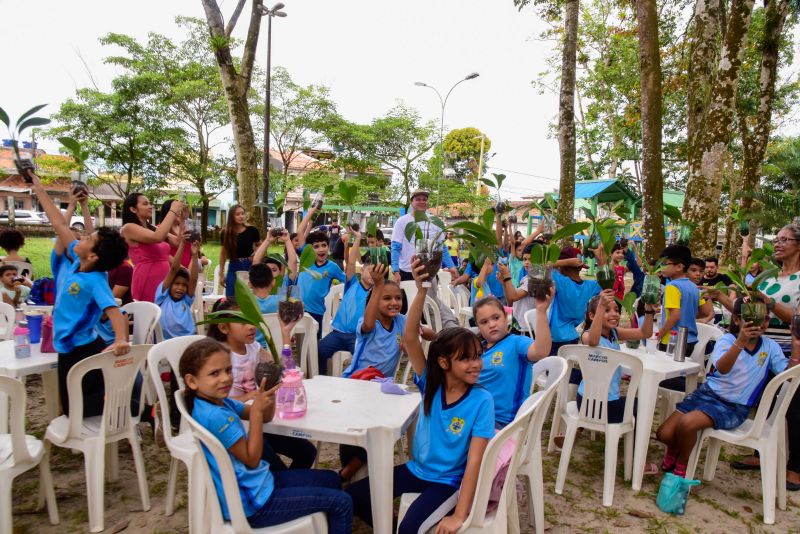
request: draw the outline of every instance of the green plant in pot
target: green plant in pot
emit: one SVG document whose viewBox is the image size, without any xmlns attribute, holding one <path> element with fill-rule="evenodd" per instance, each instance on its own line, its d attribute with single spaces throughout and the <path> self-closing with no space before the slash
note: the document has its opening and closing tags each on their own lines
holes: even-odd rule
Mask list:
<svg viewBox="0 0 800 534">
<path fill-rule="evenodd" d="M 595 229 L 598 235 L 604 250 L 606 258 L 606 264 L 597 267 L 596 272 L 596 280 L 602 289 L 613 289 L 614 287 L 616 278 L 613 266 L 610 261 L 610 257 L 611 251 L 616 242 L 616 232 L 619 226 L 612 221 L 607 220 L 595 225 Z"/>
<path fill-rule="evenodd" d="M 741 307 L 740 319 L 744 322 L 751 322 L 757 325 L 762 324 L 768 313 L 766 302 L 760 299 L 760 294 L 758 288 L 765 280 L 775 277 L 781 269 L 771 261 L 768 255 L 769 249 L 756 249 L 752 253 L 750 258 L 745 266 L 734 264 L 729 264 L 727 273 L 735 289 L 744 300 Z M 763 270 L 749 285 L 745 282 L 748 271 L 757 263 L 762 266 Z M 713 289 L 725 291 L 731 289 L 721 282 L 715 285 Z"/>
<path fill-rule="evenodd" d="M 290 323 L 302 317 L 304 313 L 304 307 L 302 301 L 292 297 L 292 293 L 296 286 L 295 284 L 289 284 L 286 290 L 286 298 L 278 301 L 278 312 L 279 316 L 284 323 Z M 309 268 L 315 263 L 316 254 L 312 247 L 305 246 L 299 260 L 299 264 L 298 273 L 303 272 L 307 272 L 309 276 L 317 280 L 321 278 L 321 274 Z M 270 253 L 269 257 L 279 262 L 284 266 L 284 271 L 288 270 L 288 264 L 284 258 L 280 254 Z M 271 294 L 277 294 L 283 283 L 284 276 L 280 275 L 275 281 Z"/>
<path fill-rule="evenodd" d="M 34 114 L 44 108 L 47 104 L 42 104 L 29 109 L 21 115 L 12 129 L 10 119 L 7 113 L 0 107 L 0 121 L 6 125 L 11 138 L 11 142 L 15 157 L 14 162 L 18 172 L 27 182 L 27 174 L 26 169 L 34 169 L 33 162 L 29 159 L 23 158 L 19 150 L 19 141 L 24 131 L 29 128 L 46 125 L 52 122 L 47 118 L 34 116 Z"/>
<path fill-rule="evenodd" d="M 374 246 L 367 246 L 360 262 L 365 265 L 370 264 L 375 265 L 382 264 L 389 267 L 391 263 L 389 255 L 385 247 Z M 378 221 L 376 216 L 371 216 L 367 221 L 367 237 L 377 237 Z"/>
<path fill-rule="evenodd" d="M 255 376 L 257 384 L 261 384 L 262 378 L 266 378 L 266 389 L 271 389 L 279 382 L 282 374 L 282 368 L 278 352 L 276 348 L 269 328 L 264 320 L 254 294 L 244 281 L 237 277 L 235 283 L 235 299 L 239 310 L 223 310 L 209 313 L 204 320 L 197 324 L 204 324 L 243 323 L 255 326 L 263 335 L 266 340 L 268 349 L 267 358 L 263 358 L 257 365 Z"/>
<path fill-rule="evenodd" d="M 627 314 L 630 327 L 633 328 L 633 318 L 635 315 L 634 304 L 638 295 L 631 292 L 624 295 L 623 299 L 615 298 L 616 301 Z M 638 348 L 640 344 L 640 340 L 626 340 L 626 346 L 633 349 Z"/>
<path fill-rule="evenodd" d="M 554 232 L 551 245 L 536 245 L 531 249 L 530 260 L 530 267 L 528 271 L 528 294 L 538 300 L 543 300 L 553 283 L 552 278 L 553 265 L 558 261 L 561 250 L 557 243 L 561 240 L 579 233 L 588 228 L 588 223 L 572 223 Z"/>
</svg>

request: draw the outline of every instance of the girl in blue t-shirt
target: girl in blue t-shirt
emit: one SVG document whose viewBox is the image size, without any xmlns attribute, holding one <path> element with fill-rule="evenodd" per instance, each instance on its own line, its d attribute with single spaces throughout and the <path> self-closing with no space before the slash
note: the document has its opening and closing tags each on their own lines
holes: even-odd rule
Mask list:
<svg viewBox="0 0 800 534">
<path fill-rule="evenodd" d="M 427 292 L 420 282 L 427 277 L 420 262 L 416 258 L 412 264 L 418 292 L 409 310 L 403 337 L 407 354 L 415 372 L 422 395 L 413 448 L 413 460 L 394 469 L 393 497 L 409 492 L 420 493 L 398 527 L 398 534 L 424 532 L 435 525 L 431 515 L 444 511 L 454 511 L 438 523 L 437 532 L 457 532 L 467 516 L 476 490 L 482 457 L 489 440 L 494 436 L 494 409 L 491 394 L 477 384 L 482 365 L 480 340 L 466 328 L 449 328 L 440 332 L 429 348 L 427 362 L 420 342 L 419 327 Z M 354 512 L 368 523 L 372 523 L 368 477 L 353 484 L 347 489 L 353 500 Z"/>
<path fill-rule="evenodd" d="M 295 470 L 271 472 L 269 464 L 262 459 L 263 435 L 260 431 L 246 433 L 241 419 L 249 420 L 251 427 L 258 428 L 273 418 L 275 406 L 275 393 L 280 385 L 264 392 L 265 378 L 248 406 L 227 396 L 233 384 L 233 376 L 229 350 L 218 341 L 208 338 L 190 344 L 181 357 L 179 371 L 186 384 L 186 404 L 194 419 L 208 430 L 228 450 L 239 487 L 241 501 L 250 527 L 259 528 L 280 524 L 320 511 L 328 515 L 329 532 L 351 533 L 352 505 L 350 497 L 339 489 L 340 483 L 336 472 L 320 470 Z M 213 456 L 204 449 L 224 518 L 229 519 L 219 469 Z"/>
<path fill-rule="evenodd" d="M 654 305 L 645 305 L 643 321 L 638 328 L 619 328 L 620 308 L 615 299 L 615 291 L 608 288 L 590 299 L 587 309 L 581 340 L 583 344 L 591 346 L 598 346 L 615 350 L 620 350 L 619 341 L 638 340 L 648 339 L 652 334 L 655 309 Z M 619 392 L 622 372 L 619 366 L 612 378 L 608 393 L 607 415 L 609 423 L 620 423 L 623 419 L 626 397 L 620 397 Z M 581 405 L 584 385 L 582 380 L 578 389 L 577 402 L 578 408 Z"/>
<path fill-rule="evenodd" d="M 473 305 L 473 316 L 479 329 L 483 347 L 483 369 L 479 383 L 493 395 L 495 407 L 495 424 L 497 428 L 502 428 L 513 420 L 519 408 L 531 392 L 532 368 L 531 363 L 548 356 L 550 351 L 551 337 L 547 314 L 547 309 L 554 296 L 552 287 L 544 300 L 536 301 L 537 317 L 535 341 L 528 337 L 509 333 L 509 325 L 505 309 L 501 302 L 494 296 L 483 297 Z"/>
<path fill-rule="evenodd" d="M 707 376 L 706 382 L 676 405 L 676 409 L 657 430 L 657 439 L 668 447 L 661 468 L 683 478 L 686 473 L 687 462 L 696 442 L 697 432 L 709 427 L 726 430 L 736 428 L 746 420 L 751 409 L 757 402 L 769 378 L 768 371 L 776 375 L 798 362 L 786 358 L 778 344 L 763 334 L 769 324 L 770 318 L 768 313 L 760 325 L 743 321 L 741 317 L 743 298 L 738 298 L 734 304 L 729 333 L 722 336 L 716 343 L 711 356 L 715 371 Z"/>
</svg>

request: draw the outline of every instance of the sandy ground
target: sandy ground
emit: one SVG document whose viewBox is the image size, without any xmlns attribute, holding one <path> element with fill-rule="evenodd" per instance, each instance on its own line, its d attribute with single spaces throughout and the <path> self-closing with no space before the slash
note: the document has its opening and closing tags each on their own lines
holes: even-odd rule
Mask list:
<svg viewBox="0 0 800 534">
<path fill-rule="evenodd" d="M 800 532 L 800 495 L 790 492 L 787 511 L 777 510 L 776 525 L 768 526 L 762 523 L 760 478 L 758 472 L 733 472 L 727 463 L 747 451 L 724 447 L 715 480 L 704 483 L 692 492 L 685 516 L 672 516 L 659 511 L 654 502 L 661 476 L 646 477 L 642 491 L 634 492 L 622 478 L 622 463 L 618 467 L 614 506 L 605 509 L 601 503 L 604 441 L 601 434 L 593 442 L 586 432 L 576 444 L 564 493 L 560 497 L 553 492 L 559 454 L 544 455 L 546 526 L 548 532 L 644 532 L 679 533 Z M 186 479 L 183 467 L 179 478 L 176 511 L 170 518 L 163 515 L 170 457 L 165 447 L 155 445 L 149 427 L 144 433 L 143 445 L 152 507 L 149 512 L 142 512 L 132 457 L 128 445 L 120 445 L 120 480 L 105 483 L 105 532 L 168 533 L 188 533 L 186 503 Z M 58 534 L 88 531 L 83 456 L 54 446 L 51 461 L 61 522 L 58 526 L 50 526 L 45 511 L 35 512 L 38 478 L 38 470 L 33 470 L 16 478 L 13 488 L 14 533 Z M 39 377 L 31 377 L 28 382 L 29 399 L 27 432 L 41 438 L 47 426 Z M 325 443 L 321 456 L 321 467 L 338 468 L 338 448 Z M 664 449 L 651 440 L 649 460 L 658 462 Z M 527 510 L 524 504 L 520 510 L 524 532 L 533 532 L 527 525 Z M 356 519 L 353 532 L 362 533 L 372 532 L 365 524 Z M 702 473 L 702 459 L 697 473 Z"/>
</svg>

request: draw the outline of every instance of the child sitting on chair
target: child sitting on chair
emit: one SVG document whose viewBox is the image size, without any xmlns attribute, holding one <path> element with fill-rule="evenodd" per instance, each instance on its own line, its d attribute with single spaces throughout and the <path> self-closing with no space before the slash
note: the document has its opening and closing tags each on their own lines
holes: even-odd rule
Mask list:
<svg viewBox="0 0 800 534">
<path fill-rule="evenodd" d="M 183 232 L 183 222 L 181 222 L 181 233 L 177 250 L 173 257 L 170 270 L 163 282 L 157 286 L 154 303 L 160 307 L 162 311 L 160 322 L 165 340 L 181 336 L 192 335 L 196 332 L 196 328 L 192 308 L 195 297 L 199 266 L 197 261 L 189 261 L 190 267 L 188 271 L 181 264 L 184 249 L 186 245 L 185 232 Z M 191 258 L 197 257 L 198 241 L 191 242 Z"/>
<path fill-rule="evenodd" d="M 317 335 L 321 335 L 322 325 L 322 320 L 325 310 L 324 300 L 330 289 L 333 280 L 338 280 L 341 284 L 346 281 L 345 273 L 334 263 L 328 259 L 329 245 L 327 234 L 318 231 L 310 233 L 305 244 L 312 247 L 315 253 L 315 263 L 297 276 L 297 283 L 299 290 L 298 298 L 303 301 L 306 311 L 317 321 L 319 328 Z"/>
</svg>

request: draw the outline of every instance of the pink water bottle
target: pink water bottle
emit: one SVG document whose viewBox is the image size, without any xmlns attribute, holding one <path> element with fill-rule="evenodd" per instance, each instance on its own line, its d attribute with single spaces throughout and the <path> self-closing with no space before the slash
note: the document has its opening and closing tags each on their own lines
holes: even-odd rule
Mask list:
<svg viewBox="0 0 800 534">
<path fill-rule="evenodd" d="M 276 409 L 278 417 L 284 419 L 295 419 L 303 417 L 306 413 L 307 409 L 307 402 L 306 393 L 303 384 L 303 377 L 302 373 L 299 369 L 295 368 L 284 371 L 281 386 L 276 395 Z"/>
<path fill-rule="evenodd" d="M 27 323 L 25 321 L 21 321 L 18 326 L 13 329 L 15 357 L 18 358 L 27 358 L 31 356 L 31 350 L 29 338 L 29 331 L 27 327 Z"/>
</svg>

